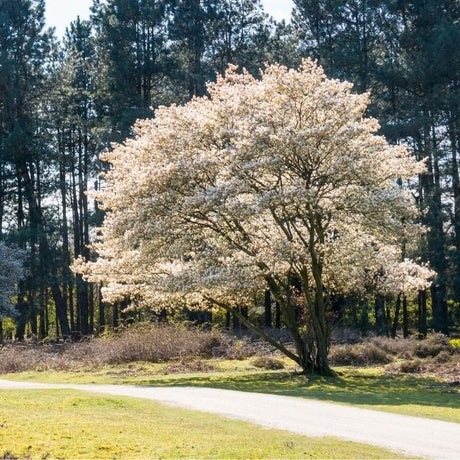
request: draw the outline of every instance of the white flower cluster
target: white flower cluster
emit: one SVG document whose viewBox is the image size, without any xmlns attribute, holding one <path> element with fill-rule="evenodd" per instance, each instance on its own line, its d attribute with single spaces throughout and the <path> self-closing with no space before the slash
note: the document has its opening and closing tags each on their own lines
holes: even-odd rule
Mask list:
<svg viewBox="0 0 460 460">
<path fill-rule="evenodd" d="M 420 231 L 412 221 L 417 211 L 408 193 L 396 184 L 398 179 L 408 179 L 424 170 L 424 165 L 412 159 L 403 146 L 392 146 L 375 134 L 379 123 L 364 116 L 369 96 L 351 93 L 351 84 L 326 78 L 322 69 L 311 60 L 305 60 L 297 71 L 277 65 L 267 67 L 259 80 L 230 66 L 226 75 L 208 86 L 209 97 L 196 98 L 184 106 L 159 107 L 153 120 L 137 122 L 135 138 L 103 155 L 112 167 L 106 174 L 107 186 L 94 195 L 107 212 L 96 250 L 99 257 L 95 262 L 77 261 L 73 268 L 90 280 L 104 283 L 104 297 L 108 302 L 128 294 L 162 307 L 189 300 L 193 304 L 210 297 L 231 303 L 248 299 L 267 286 L 265 282 L 284 283 L 289 273 L 297 273 L 307 292 L 326 288 L 344 292 L 362 292 L 371 289 L 387 292 L 412 292 L 426 287 L 433 274 L 428 268 L 402 258 L 401 242 Z"/>
</svg>

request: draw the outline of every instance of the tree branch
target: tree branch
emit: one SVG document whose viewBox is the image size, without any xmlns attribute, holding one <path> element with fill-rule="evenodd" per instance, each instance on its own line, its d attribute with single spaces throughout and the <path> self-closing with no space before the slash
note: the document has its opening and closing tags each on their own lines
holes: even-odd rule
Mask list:
<svg viewBox="0 0 460 460">
<path fill-rule="evenodd" d="M 239 312 L 233 308 L 226 304 L 217 300 L 207 296 L 203 296 L 204 299 L 217 306 L 222 308 L 231 313 L 235 316 L 246 326 L 251 330 L 263 338 L 277 349 L 290 358 L 298 364 L 301 365 L 300 358 L 289 350 L 282 344 L 271 337 L 261 329 L 252 323 Z"/>
</svg>

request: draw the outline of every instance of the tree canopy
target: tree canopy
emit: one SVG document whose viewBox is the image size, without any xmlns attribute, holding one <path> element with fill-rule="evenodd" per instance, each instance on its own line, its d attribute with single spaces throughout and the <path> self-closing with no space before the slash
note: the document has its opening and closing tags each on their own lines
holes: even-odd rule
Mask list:
<svg viewBox="0 0 460 460">
<path fill-rule="evenodd" d="M 23 279 L 25 272 L 23 264 L 24 260 L 25 252 L 17 248 L 7 246 L 2 242 L 0 242 L 0 322 L 7 317 L 15 317 L 17 312 L 14 308 L 13 297 L 17 292 L 18 284 L 21 279 Z"/>
<path fill-rule="evenodd" d="M 195 98 L 184 106 L 159 107 L 153 120 L 138 121 L 135 138 L 104 154 L 104 159 L 113 166 L 106 174 L 107 186 L 95 195 L 107 213 L 97 248 L 99 259 L 95 262 L 79 262 L 76 267 L 91 280 L 105 283 L 104 297 L 112 301 L 124 296 L 162 308 L 186 304 L 217 306 L 232 310 L 239 304 L 250 306 L 256 293 L 268 287 L 280 305 L 287 325 L 293 335 L 297 349 L 296 361 L 307 371 L 328 372 L 327 355 L 329 336 L 326 314 L 328 294 L 338 292 L 348 293 L 366 289 L 400 292 L 425 288 L 432 271 L 402 257 L 402 248 L 420 229 L 413 221 L 417 214 L 415 205 L 408 192 L 398 184 L 398 179 L 408 179 L 424 170 L 423 163 L 415 161 L 403 146 L 391 146 L 376 133 L 378 122 L 364 116 L 369 96 L 353 94 L 349 83 L 328 79 L 317 64 L 307 59 L 297 71 L 277 65 L 267 66 L 259 80 L 230 66 L 225 76 L 208 86 L 209 97 Z M 292 287 L 295 279 L 299 287 L 301 319 L 296 318 Z"/>
</svg>

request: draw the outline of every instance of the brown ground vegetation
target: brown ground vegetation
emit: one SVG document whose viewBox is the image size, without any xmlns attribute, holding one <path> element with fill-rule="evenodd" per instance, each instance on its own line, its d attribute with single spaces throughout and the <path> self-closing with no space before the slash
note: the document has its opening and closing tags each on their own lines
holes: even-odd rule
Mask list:
<svg viewBox="0 0 460 460">
<path fill-rule="evenodd" d="M 211 331 L 175 325 L 162 325 L 140 324 L 111 334 L 74 343 L 67 342 L 43 343 L 32 341 L 5 344 L 0 350 L 0 374 L 37 370 L 71 371 L 96 369 L 106 365 L 126 364 L 142 361 L 156 363 L 169 363 L 162 369 L 161 373 L 198 372 L 212 372 L 216 370 L 214 366 L 202 360 L 211 358 L 238 359 L 253 357 L 252 363 L 254 367 L 268 369 L 283 369 L 283 362 L 263 343 L 248 335 L 238 338 L 223 332 L 215 330 Z M 460 382 L 460 348 L 453 347 L 449 342 L 449 338 L 441 334 L 433 334 L 424 339 L 392 339 L 384 337 L 375 337 L 350 343 L 336 343 L 332 345 L 329 356 L 332 366 L 365 366 L 384 365 L 387 373 L 433 374 L 453 382 Z"/>
</svg>

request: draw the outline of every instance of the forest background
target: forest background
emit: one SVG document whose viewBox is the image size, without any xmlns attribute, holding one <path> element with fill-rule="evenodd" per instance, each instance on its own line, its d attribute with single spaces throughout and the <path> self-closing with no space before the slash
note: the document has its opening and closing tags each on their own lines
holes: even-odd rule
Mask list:
<svg viewBox="0 0 460 460">
<path fill-rule="evenodd" d="M 133 135 L 132 127 L 135 119 L 153 117 L 152 107 L 180 103 L 205 94 L 205 82 L 212 81 L 232 62 L 257 76 L 264 63 L 276 62 L 295 68 L 305 56 L 316 58 L 329 77 L 353 81 L 356 92 L 371 92 L 369 114 L 381 122 L 381 133 L 393 144 L 406 143 L 417 159 L 427 158 L 427 171 L 405 185 L 411 188 L 428 231 L 419 243 L 418 256 L 438 273 L 432 287 L 413 299 L 376 297 L 360 298 L 334 297 L 330 310 L 334 326 L 359 328 L 364 335 L 372 329 L 383 335 L 397 335 L 399 326 L 406 337 L 412 329 L 424 336 L 429 329 L 447 333 L 460 324 L 460 183 L 458 163 L 460 140 L 459 112 L 460 6 L 455 0 L 295 0 L 291 23 L 273 21 L 257 0 L 122 0 L 94 1 L 89 21 L 74 20 L 60 43 L 45 25 L 45 2 L 41 0 L 0 0 L 0 241 L 24 250 L 7 253 L 24 259 L 25 277 L 20 281 L 14 309 L 0 304 L 0 337 L 80 337 L 126 322 L 163 318 L 147 311 L 123 313 L 126 304 L 105 305 L 101 301 L 100 286 L 89 284 L 69 269 L 75 257 L 92 258 L 90 245 L 94 240 L 96 227 L 102 224 L 103 214 L 85 193 L 105 186 L 99 175 L 107 166 L 98 159 L 101 152 Z M 282 319 L 276 306 L 262 291 L 260 300 L 260 322 L 267 327 L 282 327 Z M 184 311 L 182 317 L 197 322 L 210 322 L 239 331 L 241 326 L 237 318 Z"/>
</svg>

